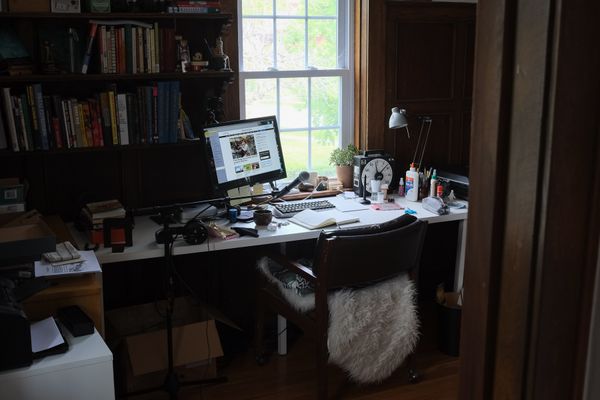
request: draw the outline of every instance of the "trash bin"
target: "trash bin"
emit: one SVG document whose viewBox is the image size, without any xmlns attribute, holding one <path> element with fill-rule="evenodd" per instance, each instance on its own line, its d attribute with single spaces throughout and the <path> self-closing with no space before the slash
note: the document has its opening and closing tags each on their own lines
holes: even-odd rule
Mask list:
<svg viewBox="0 0 600 400">
<path fill-rule="evenodd" d="M 436 309 L 437 307 L 437 320 L 438 324 L 437 331 L 437 342 L 438 350 L 448 355 L 456 357 L 459 356 L 460 335 L 461 321 L 462 297 L 460 293 L 454 292 L 442 292 L 441 295 L 438 291 Z"/>
</svg>

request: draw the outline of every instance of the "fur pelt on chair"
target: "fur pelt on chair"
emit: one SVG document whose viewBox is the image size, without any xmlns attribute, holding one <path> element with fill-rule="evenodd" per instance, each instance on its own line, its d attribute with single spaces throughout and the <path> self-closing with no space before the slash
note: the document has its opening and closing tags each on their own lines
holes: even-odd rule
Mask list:
<svg viewBox="0 0 600 400">
<path fill-rule="evenodd" d="M 329 295 L 328 302 L 330 311 L 328 337 L 329 360 L 346 371 L 352 379 L 360 383 L 370 383 L 382 381 L 391 375 L 394 371 L 414 349 L 418 340 L 418 331 L 419 325 L 415 301 L 415 290 L 413 284 L 405 274 L 400 276 L 362 289 L 336 291 Z M 305 312 L 314 308 L 314 293 L 302 296 L 287 288 L 269 272 L 269 260 L 263 257 L 258 263 L 259 268 L 269 280 L 277 285 L 285 298 L 299 311 Z"/>
</svg>

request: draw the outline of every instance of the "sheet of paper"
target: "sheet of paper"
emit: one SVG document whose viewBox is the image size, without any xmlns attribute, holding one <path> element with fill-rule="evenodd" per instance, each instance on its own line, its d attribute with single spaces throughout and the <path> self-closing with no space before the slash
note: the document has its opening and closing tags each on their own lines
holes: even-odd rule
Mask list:
<svg viewBox="0 0 600 400">
<path fill-rule="evenodd" d="M 41 261 L 35 261 L 35 277 L 47 276 L 50 277 L 72 274 L 78 274 L 100 272 L 101 269 L 96 257 L 94 251 L 78 251 L 81 255 L 80 262 L 55 266 L 42 259 Z"/>
<path fill-rule="evenodd" d="M 49 349 L 64 343 L 64 340 L 59 330 L 53 317 L 49 317 L 45 319 L 31 324 L 30 326 L 31 338 L 32 352 L 36 353 L 42 351 Z"/>
<path fill-rule="evenodd" d="M 369 208 L 369 206 L 360 204 L 356 199 L 346 199 L 342 197 L 335 197 L 333 198 L 327 198 L 328 201 L 333 204 L 338 211 L 344 212 L 364 210 Z"/>
</svg>

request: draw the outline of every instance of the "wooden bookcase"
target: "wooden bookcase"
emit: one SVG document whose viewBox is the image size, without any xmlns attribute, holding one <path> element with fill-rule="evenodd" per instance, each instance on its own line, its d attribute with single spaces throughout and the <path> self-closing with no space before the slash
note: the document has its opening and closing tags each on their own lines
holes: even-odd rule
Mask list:
<svg viewBox="0 0 600 400">
<path fill-rule="evenodd" d="M 0 150 L 0 177 L 18 177 L 28 182 L 27 207 L 36 209 L 45 214 L 58 214 L 67 220 L 72 220 L 84 202 L 118 197 L 128 208 L 196 200 L 209 195 L 208 177 L 205 165 L 203 144 L 198 141 L 180 141 L 172 144 L 140 144 L 26 151 Z M 191 54 L 202 50 L 204 38 L 214 48 L 217 37 L 222 36 L 224 41 L 233 40 L 237 43 L 237 37 L 228 38 L 228 32 L 236 15 L 230 13 L 208 14 L 114 13 L 108 14 L 0 13 L 0 24 L 12 26 L 32 58 L 34 71 L 32 75 L 0 76 L 0 87 L 21 92 L 26 85 L 41 84 L 44 94 L 67 96 L 83 99 L 105 89 L 110 85 L 115 85 L 118 91 L 135 91 L 136 87 L 163 81 L 179 81 L 182 107 L 188 115 L 197 136 L 206 122 L 209 98 L 222 97 L 228 85 L 235 81 L 236 71 L 173 72 L 125 74 L 100 74 L 93 64 L 99 62 L 93 58 L 88 74 L 73 73 L 41 74 L 39 29 L 44 25 L 76 27 L 87 34 L 91 20 L 134 20 L 171 28 L 188 40 Z"/>
</svg>

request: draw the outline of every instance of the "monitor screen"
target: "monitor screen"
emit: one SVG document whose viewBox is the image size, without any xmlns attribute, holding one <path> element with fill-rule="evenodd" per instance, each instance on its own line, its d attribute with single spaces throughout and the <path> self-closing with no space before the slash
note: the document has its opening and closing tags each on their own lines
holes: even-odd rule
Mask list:
<svg viewBox="0 0 600 400">
<path fill-rule="evenodd" d="M 215 190 L 224 190 L 259 183 L 263 183 L 285 178 L 286 174 L 276 117 L 271 116 L 245 120 L 227 122 L 208 126 L 204 128 L 204 135 L 209 163 L 209 171 Z"/>
</svg>

